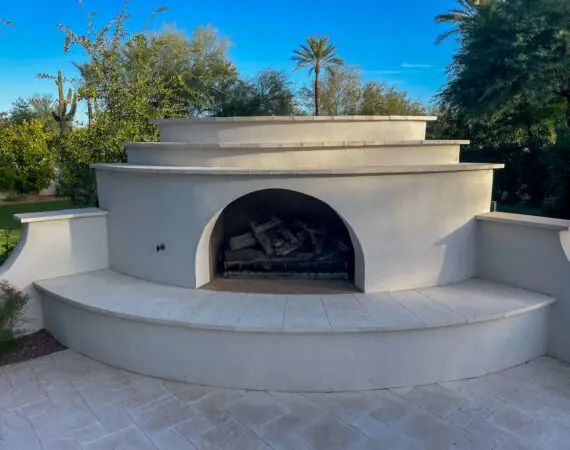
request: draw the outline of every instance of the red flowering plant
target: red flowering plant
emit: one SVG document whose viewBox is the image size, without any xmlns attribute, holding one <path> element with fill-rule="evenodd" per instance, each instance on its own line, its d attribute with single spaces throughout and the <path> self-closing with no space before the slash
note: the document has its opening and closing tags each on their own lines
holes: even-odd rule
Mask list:
<svg viewBox="0 0 570 450">
<path fill-rule="evenodd" d="M 19 290 L 5 281 L 0 281 L 0 357 L 13 340 L 17 338 L 20 334 L 18 327 L 29 298 L 28 295 Z"/>
</svg>

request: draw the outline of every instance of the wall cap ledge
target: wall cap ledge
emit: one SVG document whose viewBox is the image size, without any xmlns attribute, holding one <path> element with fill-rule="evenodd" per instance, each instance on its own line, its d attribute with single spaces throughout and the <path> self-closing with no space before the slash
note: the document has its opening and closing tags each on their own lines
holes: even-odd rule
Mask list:
<svg viewBox="0 0 570 450">
<path fill-rule="evenodd" d="M 73 209 L 54 211 L 41 212 L 31 213 L 15 214 L 14 218 L 23 224 L 26 223 L 42 222 L 46 221 L 63 220 L 92 217 L 105 216 L 109 213 L 108 212 L 98 208 L 84 208 L 80 209 Z"/>
<path fill-rule="evenodd" d="M 505 165 L 499 164 L 462 163 L 457 164 L 402 166 L 372 166 L 349 168 L 321 168 L 309 167 L 293 169 L 277 168 L 224 167 L 174 166 L 138 165 L 119 163 L 99 163 L 89 166 L 97 170 L 138 173 L 181 175 L 211 175 L 215 176 L 224 175 L 255 176 L 336 176 L 382 175 L 437 173 L 445 173 L 502 169 Z"/>
<path fill-rule="evenodd" d="M 515 225 L 538 228 L 546 229 L 554 231 L 570 231 L 570 220 L 557 219 L 535 216 L 497 212 L 492 212 L 490 213 L 481 214 L 476 216 L 477 220 L 496 222 Z"/>
<path fill-rule="evenodd" d="M 151 120 L 150 122 L 156 124 L 197 123 L 206 124 L 210 123 L 245 122 L 255 122 L 259 123 L 276 122 L 339 122 L 362 121 L 411 121 L 420 122 L 437 121 L 437 116 L 355 116 L 248 116 L 226 117 L 185 118 L 165 119 L 161 119 Z"/>
<path fill-rule="evenodd" d="M 257 143 L 235 142 L 169 142 L 165 141 L 159 142 L 126 142 L 121 144 L 129 149 L 148 148 L 160 150 L 164 148 L 191 149 L 231 148 L 240 149 L 244 148 L 251 149 L 273 149 L 277 148 L 301 150 L 309 150 L 325 148 L 335 148 L 344 149 L 354 147 L 358 148 L 365 147 L 432 147 L 450 145 L 470 145 L 470 140 L 420 140 L 376 141 L 354 141 L 347 140 L 343 141 L 314 141 L 286 143 Z"/>
</svg>

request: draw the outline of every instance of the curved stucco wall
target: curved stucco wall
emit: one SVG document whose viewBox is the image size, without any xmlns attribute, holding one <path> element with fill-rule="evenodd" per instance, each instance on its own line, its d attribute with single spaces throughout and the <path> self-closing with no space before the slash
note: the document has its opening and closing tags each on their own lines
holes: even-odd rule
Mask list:
<svg viewBox="0 0 570 450">
<path fill-rule="evenodd" d="M 81 210 L 68 210 L 54 212 L 22 214 L 17 216 L 23 222 L 23 233 L 18 245 L 8 260 L 0 268 L 0 280 L 6 280 L 30 296 L 30 300 L 21 326 L 24 331 L 30 333 L 43 328 L 43 321 L 41 305 L 32 283 L 40 280 L 107 268 L 109 264 L 108 254 L 106 212 L 93 208 Z"/>
<path fill-rule="evenodd" d="M 224 207 L 244 194 L 267 188 L 288 189 L 313 196 L 327 203 L 344 219 L 362 246 L 364 265 L 358 286 L 365 291 L 395 290 L 446 284 L 473 276 L 475 260 L 475 215 L 489 211 L 493 171 L 489 170 L 461 172 L 391 175 L 348 176 L 226 175 L 194 175 L 155 173 L 134 173 L 97 170 L 100 206 L 108 211 L 110 266 L 117 271 L 151 281 L 187 287 L 197 287 L 196 255 L 205 229 Z M 165 244 L 166 251 L 156 252 L 157 244 Z"/>
<path fill-rule="evenodd" d="M 523 215 L 492 213 L 479 218 L 477 243 L 478 241 L 477 275 L 487 279 L 551 295 L 557 298 L 556 304 L 552 304 L 549 321 L 548 354 L 570 363 L 570 221 L 531 217 Z"/>
<path fill-rule="evenodd" d="M 378 119 L 364 118 L 355 120 L 349 116 L 343 117 L 273 117 L 193 119 L 174 119 L 157 121 L 160 131 L 160 141 L 167 142 L 218 143 L 223 142 L 255 143 L 285 143 L 335 141 L 383 141 L 424 140 L 426 133 L 426 121 L 435 118 L 423 117 L 398 117 Z"/>
<path fill-rule="evenodd" d="M 368 166 L 425 165 L 455 164 L 459 162 L 460 144 L 444 144 L 367 146 L 361 144 L 348 147 L 341 146 L 320 148 L 316 147 L 304 147 L 286 148 L 281 147 L 267 148 L 237 146 L 233 148 L 216 146 L 204 147 L 188 145 L 181 143 L 126 143 L 129 164 L 143 165 L 189 166 L 212 167 L 286 167 L 291 169 L 305 167 L 338 168 L 350 168 Z"/>
</svg>

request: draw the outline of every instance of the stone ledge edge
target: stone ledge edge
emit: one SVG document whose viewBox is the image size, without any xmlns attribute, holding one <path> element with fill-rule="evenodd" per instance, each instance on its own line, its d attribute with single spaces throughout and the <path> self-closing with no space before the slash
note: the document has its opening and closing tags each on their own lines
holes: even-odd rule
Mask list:
<svg viewBox="0 0 570 450">
<path fill-rule="evenodd" d="M 192 118 L 156 119 L 149 122 L 156 124 L 193 123 L 240 122 L 324 122 L 328 121 L 335 122 L 366 121 L 410 121 L 421 122 L 436 121 L 438 116 L 358 116 L 353 116 L 254 116 L 232 117 L 216 117 Z"/>
<path fill-rule="evenodd" d="M 464 163 L 444 165 L 402 166 L 376 166 L 342 169 L 310 168 L 288 169 L 250 168 L 236 167 L 232 168 L 214 167 L 200 167 L 140 165 L 134 165 L 122 163 L 110 164 L 97 163 L 89 166 L 94 169 L 110 171 L 140 173 L 149 173 L 179 175 L 211 175 L 262 176 L 266 175 L 289 176 L 328 176 L 372 175 L 379 174 L 391 175 L 402 174 L 445 173 L 502 169 L 505 164 Z"/>
<path fill-rule="evenodd" d="M 42 285 L 42 281 L 49 280 L 39 280 L 33 283 L 34 287 L 43 293 L 72 306 L 99 314 L 138 322 L 202 330 L 230 332 L 288 334 L 344 334 L 367 333 L 385 333 L 402 331 L 425 330 L 458 326 L 501 320 L 532 312 L 547 307 L 556 302 L 556 298 L 544 295 L 545 299 L 539 302 L 513 310 L 486 316 L 479 316 L 471 318 L 464 318 L 455 322 L 444 322 L 431 324 L 423 322 L 411 324 L 398 325 L 341 327 L 335 328 L 328 327 L 294 328 L 279 328 L 266 326 L 244 325 L 231 325 L 216 323 L 204 323 L 152 317 L 132 314 L 126 312 L 106 309 L 72 299 L 57 293 Z"/>
<path fill-rule="evenodd" d="M 121 144 L 129 149 L 133 149 L 149 147 L 175 147 L 188 149 L 229 148 L 272 149 L 277 148 L 301 150 L 305 149 L 309 150 L 323 148 L 343 148 L 388 147 L 427 147 L 443 145 L 470 145 L 470 140 L 401 140 L 397 141 L 334 141 L 283 143 L 254 143 L 232 142 L 195 142 L 126 142 Z"/>
<path fill-rule="evenodd" d="M 497 212 L 491 212 L 477 215 L 476 218 L 481 221 L 485 221 L 530 227 L 546 229 L 554 231 L 570 231 L 570 220 L 556 219 L 537 216 Z"/>
<path fill-rule="evenodd" d="M 96 208 L 85 208 L 83 209 L 75 209 L 29 213 L 15 214 L 14 218 L 23 224 L 28 223 L 61 220 L 65 220 L 82 218 L 106 216 L 109 212 Z"/>
</svg>

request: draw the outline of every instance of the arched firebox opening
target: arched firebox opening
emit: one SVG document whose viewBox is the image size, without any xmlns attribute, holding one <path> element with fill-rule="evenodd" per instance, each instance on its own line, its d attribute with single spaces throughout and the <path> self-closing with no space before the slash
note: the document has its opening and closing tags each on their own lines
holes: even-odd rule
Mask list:
<svg viewBox="0 0 570 450">
<path fill-rule="evenodd" d="M 355 255 L 349 231 L 340 216 L 326 203 L 308 195 L 285 189 L 266 189 L 247 194 L 232 202 L 221 212 L 211 233 L 209 249 L 212 279 L 207 288 L 219 289 L 284 293 L 291 291 L 296 292 L 341 291 L 354 289 Z"/>
</svg>

